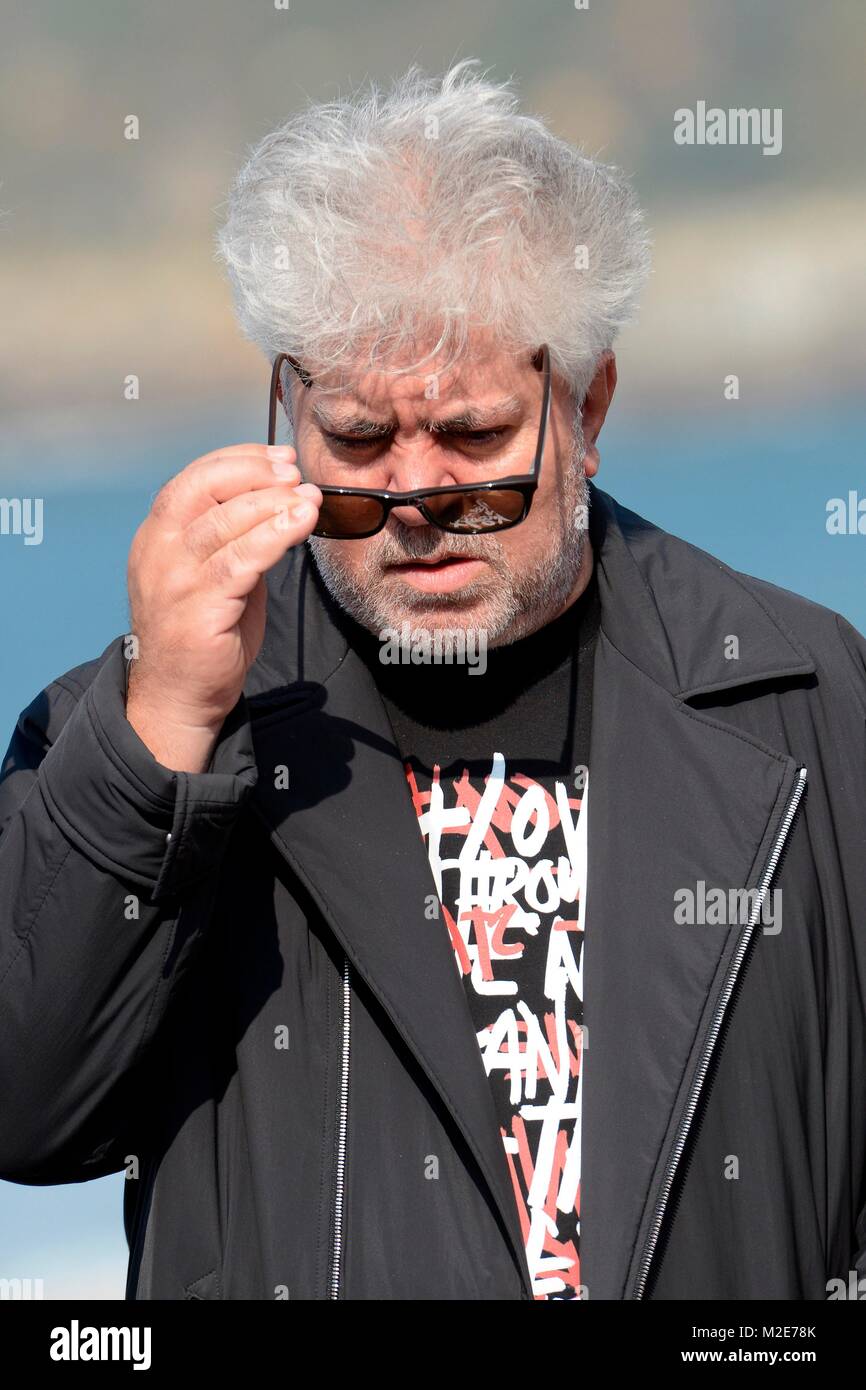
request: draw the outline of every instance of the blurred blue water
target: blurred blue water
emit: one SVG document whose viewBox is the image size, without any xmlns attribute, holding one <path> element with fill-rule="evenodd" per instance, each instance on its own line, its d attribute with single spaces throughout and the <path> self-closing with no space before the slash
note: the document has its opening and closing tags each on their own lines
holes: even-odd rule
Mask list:
<svg viewBox="0 0 866 1390">
<path fill-rule="evenodd" d="M 842 613 L 862 631 L 866 629 L 866 536 L 830 536 L 825 529 L 827 499 L 866 489 L 863 449 L 866 410 L 861 403 L 838 403 L 819 418 L 815 410 L 774 420 L 760 419 L 732 407 L 713 418 L 613 416 L 604 430 L 599 485 L 648 519 L 706 549 L 734 567 L 800 593 Z M 44 497 L 44 539 L 40 546 L 25 546 L 21 537 L 0 535 L 1 650 L 4 655 L 0 702 L 0 741 L 5 746 L 18 712 L 52 677 L 99 653 L 114 636 L 127 630 L 125 572 L 128 544 L 156 489 L 185 463 L 221 443 L 261 438 L 256 412 L 228 408 L 218 418 L 194 419 L 164 431 L 119 437 L 70 452 L 60 444 L 7 451 L 0 483 L 1 495 Z M 121 1219 L 122 1176 L 50 1190 L 0 1183 L 0 1277 L 43 1278 L 46 1297 L 123 1297 L 126 1255 Z"/>
</svg>

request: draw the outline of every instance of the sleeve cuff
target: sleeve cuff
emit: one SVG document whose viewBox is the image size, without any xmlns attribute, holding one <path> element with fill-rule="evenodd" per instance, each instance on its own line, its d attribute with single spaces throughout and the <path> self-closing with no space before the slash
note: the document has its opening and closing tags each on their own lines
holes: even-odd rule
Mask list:
<svg viewBox="0 0 866 1390">
<path fill-rule="evenodd" d="M 47 807 L 67 838 L 88 857 L 119 877 L 149 889 L 154 898 L 175 896 L 208 874 L 220 859 L 230 831 L 258 777 L 245 699 L 241 698 L 223 726 L 208 772 L 196 774 L 169 770 L 157 762 L 125 717 L 126 666 L 122 637 L 110 646 L 106 659 L 43 761 L 41 781 Z"/>
</svg>

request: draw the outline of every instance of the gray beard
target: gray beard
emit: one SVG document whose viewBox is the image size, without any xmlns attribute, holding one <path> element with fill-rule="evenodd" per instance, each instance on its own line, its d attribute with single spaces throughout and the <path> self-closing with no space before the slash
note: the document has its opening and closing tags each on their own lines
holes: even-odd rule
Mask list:
<svg viewBox="0 0 866 1390">
<path fill-rule="evenodd" d="M 327 538 L 309 537 L 308 542 L 316 567 L 330 595 L 355 621 L 375 635 L 434 614 L 432 628 L 446 627 L 450 633 L 484 633 L 487 647 L 506 645 L 541 628 L 564 608 L 576 586 L 583 558 L 588 526 L 589 492 L 584 466 L 585 450 L 578 417 L 575 426 L 572 458 L 565 476 L 558 530 L 530 566 L 520 573 L 513 573 L 497 535 L 465 536 L 442 532 L 432 527 L 408 527 L 393 521 L 367 545 L 363 569 L 349 573 Z M 428 594 L 385 577 L 385 567 L 442 553 L 482 558 L 489 569 L 483 578 L 456 593 Z M 473 613 L 471 623 L 464 621 L 467 608 Z"/>
</svg>

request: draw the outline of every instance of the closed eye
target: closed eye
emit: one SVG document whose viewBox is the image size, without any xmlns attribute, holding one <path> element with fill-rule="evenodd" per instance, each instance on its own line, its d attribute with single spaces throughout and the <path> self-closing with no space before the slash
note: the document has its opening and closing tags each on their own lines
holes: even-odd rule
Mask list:
<svg viewBox="0 0 866 1390">
<path fill-rule="evenodd" d="M 471 431 L 459 437 L 473 444 L 481 445 L 492 443 L 509 432 L 502 428 L 485 430 Z"/>
<path fill-rule="evenodd" d="M 337 434 L 327 431 L 323 431 L 324 436 L 332 446 L 349 450 L 369 449 L 382 443 L 389 436 L 350 436 Z"/>
</svg>

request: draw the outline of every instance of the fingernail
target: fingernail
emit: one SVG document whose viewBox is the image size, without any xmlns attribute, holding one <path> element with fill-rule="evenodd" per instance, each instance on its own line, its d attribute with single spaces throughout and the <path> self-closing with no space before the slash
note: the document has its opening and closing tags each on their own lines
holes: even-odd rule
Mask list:
<svg viewBox="0 0 866 1390">
<path fill-rule="evenodd" d="M 272 463 L 272 471 L 277 477 L 289 479 L 293 479 L 299 476 L 299 471 L 295 465 L 291 463 L 274 460 Z"/>
<path fill-rule="evenodd" d="M 267 449 L 268 454 L 271 459 L 280 460 L 288 460 L 293 452 L 291 446 L 284 445 L 280 446 L 269 445 Z"/>
</svg>

